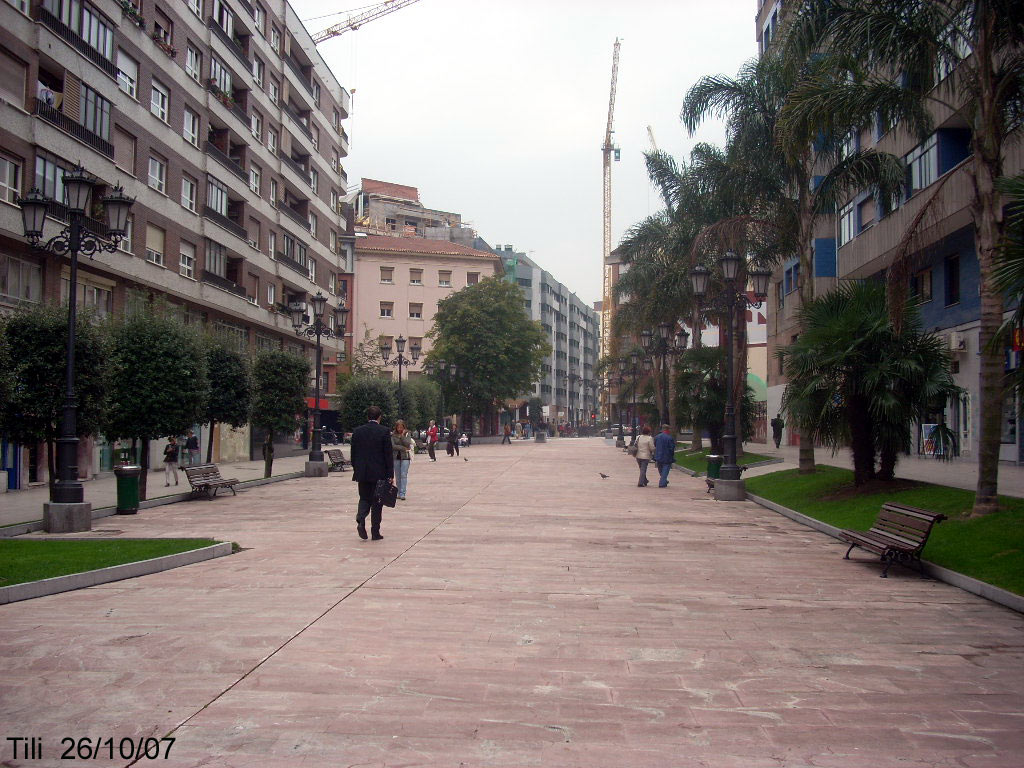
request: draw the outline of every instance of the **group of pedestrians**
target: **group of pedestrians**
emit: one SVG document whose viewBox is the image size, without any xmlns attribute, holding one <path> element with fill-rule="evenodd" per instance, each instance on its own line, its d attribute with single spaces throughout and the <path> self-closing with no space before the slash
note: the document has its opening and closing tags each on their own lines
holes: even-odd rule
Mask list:
<svg viewBox="0 0 1024 768">
<path fill-rule="evenodd" d="M 636 458 L 640 473 L 638 481 L 638 487 L 646 487 L 649 483 L 647 476 L 647 467 L 652 460 L 656 463 L 659 473 L 659 488 L 667 487 L 669 483 L 668 477 L 675 460 L 675 452 L 676 442 L 672 435 L 670 425 L 662 424 L 662 430 L 656 438 L 651 436 L 651 429 L 649 425 L 644 425 L 636 442 Z"/>
<path fill-rule="evenodd" d="M 170 437 L 163 453 L 163 460 L 165 475 L 165 487 L 169 487 L 172 476 L 173 476 L 175 486 L 179 484 L 178 473 L 181 458 L 186 458 L 188 462 L 187 466 L 193 466 L 200 463 L 200 448 L 198 439 L 193 430 L 188 430 L 183 449 L 174 435 Z"/>
</svg>

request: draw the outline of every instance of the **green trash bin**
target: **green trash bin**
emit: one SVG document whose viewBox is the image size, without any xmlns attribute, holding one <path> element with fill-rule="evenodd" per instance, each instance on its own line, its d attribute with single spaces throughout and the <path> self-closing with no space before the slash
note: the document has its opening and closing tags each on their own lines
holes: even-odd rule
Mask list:
<svg viewBox="0 0 1024 768">
<path fill-rule="evenodd" d="M 137 514 L 139 506 L 139 479 L 141 472 L 141 467 L 134 465 L 123 465 L 115 468 L 114 472 L 116 477 L 117 497 L 117 504 L 116 513 L 120 515 Z"/>
<path fill-rule="evenodd" d="M 707 477 L 709 478 L 716 479 L 720 477 L 720 470 L 723 462 L 723 458 L 721 455 L 713 454 L 707 454 Z"/>
</svg>

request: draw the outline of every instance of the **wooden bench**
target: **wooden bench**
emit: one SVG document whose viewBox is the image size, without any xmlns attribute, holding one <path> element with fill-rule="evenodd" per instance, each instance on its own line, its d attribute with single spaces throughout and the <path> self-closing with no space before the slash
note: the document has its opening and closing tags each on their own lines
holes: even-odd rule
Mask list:
<svg viewBox="0 0 1024 768">
<path fill-rule="evenodd" d="M 197 494 L 205 492 L 212 499 L 220 488 L 228 488 L 232 491 L 233 495 L 237 495 L 234 486 L 240 481 L 236 479 L 226 479 L 221 476 L 219 469 L 215 464 L 205 464 L 182 468 L 192 488 L 192 493 Z"/>
<path fill-rule="evenodd" d="M 329 463 L 328 471 L 340 471 L 348 468 L 352 464 L 345 459 L 341 449 L 328 449 L 324 451 Z"/>
<path fill-rule="evenodd" d="M 851 543 L 844 559 L 848 559 L 854 546 L 878 554 L 885 565 L 881 577 L 886 578 L 888 571 L 895 561 L 910 566 L 915 566 L 923 578 L 925 576 L 920 556 L 934 525 L 946 519 L 945 515 L 892 502 L 885 502 L 876 520 L 867 532 L 848 530 L 840 531 L 840 539 Z"/>
</svg>

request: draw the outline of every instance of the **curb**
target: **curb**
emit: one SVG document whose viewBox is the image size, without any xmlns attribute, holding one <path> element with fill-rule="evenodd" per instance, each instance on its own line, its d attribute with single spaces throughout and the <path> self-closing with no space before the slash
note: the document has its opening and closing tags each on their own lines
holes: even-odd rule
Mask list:
<svg viewBox="0 0 1024 768">
<path fill-rule="evenodd" d="M 936 580 L 946 583 L 1020 613 L 1024 613 L 1024 597 L 963 574 L 923 560 L 922 564 L 926 574 Z M 834 538 L 838 539 L 841 529 L 810 517 L 748 492 L 746 498 L 768 509 L 778 513 L 790 519 Z"/>
<path fill-rule="evenodd" d="M 229 542 L 221 542 L 214 545 L 175 554 L 62 576 L 0 588 L 0 605 L 51 595 L 164 571 L 231 554 L 233 545 Z M 106 542 L 112 539 L 104 538 Z"/>
<path fill-rule="evenodd" d="M 780 458 L 774 458 L 763 461 L 746 465 L 742 465 L 747 469 L 749 469 L 781 463 L 784 463 L 784 459 Z M 693 477 L 702 477 L 706 475 L 706 472 L 697 471 L 691 470 L 680 465 L 676 464 L 675 468 Z"/>
<path fill-rule="evenodd" d="M 194 500 L 206 500 L 195 496 L 190 492 L 184 492 L 146 500 L 139 503 L 139 509 L 148 509 L 180 502 Z M 0 538 L 10 538 L 44 530 L 42 520 L 0 527 Z M 275 476 L 268 478 L 259 478 L 238 483 L 235 488 L 244 489 L 281 481 L 305 477 L 304 472 L 299 471 Z M 92 519 L 95 520 L 116 515 L 116 505 L 92 509 Z"/>
</svg>

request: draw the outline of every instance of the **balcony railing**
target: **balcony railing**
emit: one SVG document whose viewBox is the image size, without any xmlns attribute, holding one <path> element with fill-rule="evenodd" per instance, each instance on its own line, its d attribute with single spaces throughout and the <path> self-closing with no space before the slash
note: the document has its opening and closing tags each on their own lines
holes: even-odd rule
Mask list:
<svg viewBox="0 0 1024 768">
<path fill-rule="evenodd" d="M 203 216 L 248 243 L 248 237 L 245 228 L 230 219 L 209 206 L 205 205 L 203 211 Z"/>
<path fill-rule="evenodd" d="M 287 153 L 282 152 L 278 154 L 282 161 L 287 165 L 303 180 L 307 183 L 309 183 L 309 171 L 298 162 L 289 156 Z"/>
<path fill-rule="evenodd" d="M 245 288 L 226 278 L 204 269 L 201 274 L 201 281 L 215 286 L 243 298 L 247 297 Z"/>
<path fill-rule="evenodd" d="M 248 0 L 238 0 L 238 4 L 250 15 L 250 17 L 254 16 L 254 8 Z"/>
<path fill-rule="evenodd" d="M 232 95 L 222 90 L 215 79 L 211 78 L 207 80 L 207 88 L 222 104 L 227 109 L 244 124 L 247 130 L 251 130 L 251 126 L 249 117 L 245 110 L 240 106 Z"/>
<path fill-rule="evenodd" d="M 308 121 L 304 122 L 297 112 L 284 101 L 281 101 L 280 104 L 284 112 L 291 120 L 306 136 L 312 140 L 312 131 L 308 125 Z"/>
<path fill-rule="evenodd" d="M 284 57 L 285 61 L 293 73 L 311 97 L 313 93 L 312 85 L 297 62 L 290 56 Z"/>
<path fill-rule="evenodd" d="M 40 6 L 37 10 L 37 20 L 49 28 L 56 34 L 69 43 L 98 67 L 113 78 L 117 78 L 117 68 L 113 61 L 94 48 L 88 43 L 76 32 L 69 27 L 45 8 Z"/>
<path fill-rule="evenodd" d="M 289 206 L 284 201 L 280 201 L 278 208 L 279 210 L 298 224 L 307 230 L 310 230 L 310 225 L 308 219 L 304 217 Z"/>
<path fill-rule="evenodd" d="M 114 148 L 112 144 L 53 107 L 38 99 L 35 106 L 35 114 L 64 132 L 67 133 L 112 159 L 114 155 Z"/>
<path fill-rule="evenodd" d="M 204 152 L 219 162 L 242 180 L 248 182 L 247 174 L 244 167 L 237 161 L 225 153 L 213 143 L 206 141 L 204 144 Z"/>
<path fill-rule="evenodd" d="M 275 260 L 304 276 L 309 277 L 309 272 L 308 267 L 282 252 L 279 251 L 275 253 Z"/>
<path fill-rule="evenodd" d="M 238 42 L 227 33 L 213 17 L 209 17 L 207 21 L 207 25 L 212 31 L 245 66 L 247 71 L 251 71 L 252 65 L 245 52 Z"/>
</svg>

